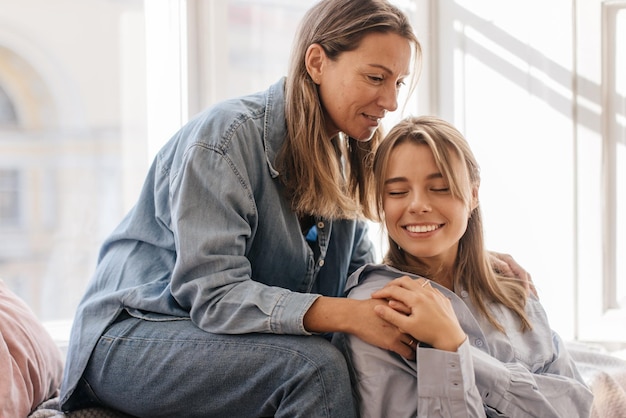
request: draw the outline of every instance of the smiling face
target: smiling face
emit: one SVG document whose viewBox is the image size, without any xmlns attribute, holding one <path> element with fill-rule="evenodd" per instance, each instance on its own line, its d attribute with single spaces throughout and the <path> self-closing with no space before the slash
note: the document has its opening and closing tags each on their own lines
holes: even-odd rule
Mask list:
<svg viewBox="0 0 626 418">
<path fill-rule="evenodd" d="M 319 95 L 327 119 L 326 128 L 330 137 L 341 131 L 354 139 L 366 141 L 371 138 L 387 111 L 396 111 L 398 91 L 409 73 L 411 54 L 411 46 L 410 41 L 394 33 L 370 33 L 363 38 L 357 49 L 341 53 L 335 60 L 331 60 L 320 45 L 312 44 L 307 51 L 306 62 L 309 75 L 319 87 Z"/>
<path fill-rule="evenodd" d="M 417 258 L 423 263 L 436 271 L 439 267 L 450 268 L 456 259 L 459 241 L 467 229 L 468 218 L 472 210 L 477 207 L 477 188 L 470 185 L 466 167 L 457 156 L 452 159 L 452 169 L 458 175 L 459 187 L 467 189 L 472 200 L 468 206 L 461 198 L 453 196 L 449 183 L 437 166 L 433 153 L 428 145 L 414 142 L 400 142 L 390 153 L 384 180 L 382 201 L 386 227 L 391 238 L 407 253 Z"/>
</svg>

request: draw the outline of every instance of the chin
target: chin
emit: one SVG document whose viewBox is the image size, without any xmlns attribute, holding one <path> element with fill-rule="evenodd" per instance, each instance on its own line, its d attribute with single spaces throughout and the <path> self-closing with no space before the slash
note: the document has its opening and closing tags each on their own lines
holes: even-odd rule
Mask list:
<svg viewBox="0 0 626 418">
<path fill-rule="evenodd" d="M 371 140 L 376 130 L 375 130 L 363 133 L 359 135 L 352 135 L 348 134 L 349 137 L 354 139 L 360 142 L 367 142 Z"/>
</svg>

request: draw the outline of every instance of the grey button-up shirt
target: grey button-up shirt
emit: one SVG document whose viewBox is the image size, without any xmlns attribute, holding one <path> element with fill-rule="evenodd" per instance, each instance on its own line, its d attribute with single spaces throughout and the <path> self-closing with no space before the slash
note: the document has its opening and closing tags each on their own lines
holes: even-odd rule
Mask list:
<svg viewBox="0 0 626 418">
<path fill-rule="evenodd" d="M 431 284 L 449 298 L 467 338 L 455 353 L 418 346 L 415 361 L 408 361 L 395 354 L 370 345 L 353 336 L 344 336 L 359 390 L 361 414 L 362 418 L 439 417 L 457 418 L 468 417 L 556 417 L 569 418 L 589 416 L 593 398 L 558 335 L 551 330 L 544 309 L 534 295 L 529 296 L 525 309 L 534 330 L 522 333 L 519 329 L 520 322 L 512 312 L 500 305 L 491 304 L 490 309 L 506 330 L 506 335 L 500 332 L 480 314 L 463 289 L 456 289 L 456 293 L 431 281 Z M 383 265 L 368 265 L 360 269 L 349 278 L 347 286 L 348 296 L 357 299 L 365 299 L 393 279 L 405 275 L 418 278 Z"/>
</svg>

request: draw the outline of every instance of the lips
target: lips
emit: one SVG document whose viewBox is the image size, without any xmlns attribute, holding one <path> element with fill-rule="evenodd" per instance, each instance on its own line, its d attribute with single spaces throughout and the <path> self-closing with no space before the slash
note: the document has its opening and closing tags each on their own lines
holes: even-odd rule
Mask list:
<svg viewBox="0 0 626 418">
<path fill-rule="evenodd" d="M 431 232 L 436 230 L 443 226 L 441 225 L 443 224 L 432 224 L 428 225 L 408 225 L 404 227 L 406 230 L 412 233 L 422 233 Z"/>
<path fill-rule="evenodd" d="M 379 116 L 369 115 L 364 113 L 363 115 L 367 118 L 377 123 L 381 122 L 380 121 L 384 116 L 385 115 Z"/>
</svg>

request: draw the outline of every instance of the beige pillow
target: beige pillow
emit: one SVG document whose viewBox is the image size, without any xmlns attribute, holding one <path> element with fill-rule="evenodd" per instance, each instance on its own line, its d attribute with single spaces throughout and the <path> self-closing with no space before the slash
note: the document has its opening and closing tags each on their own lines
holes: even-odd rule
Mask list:
<svg viewBox="0 0 626 418">
<path fill-rule="evenodd" d="M 0 417 L 25 417 L 43 401 L 57 395 L 62 376 L 63 360 L 61 353 L 50 336 L 31 310 L 19 297 L 9 290 L 4 282 L 0 279 Z"/>
</svg>

